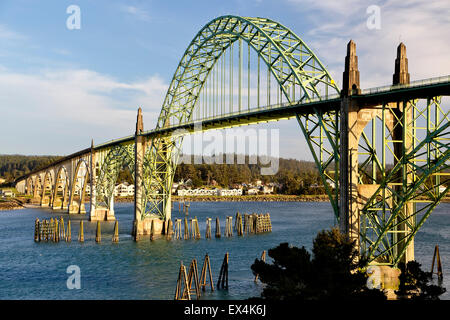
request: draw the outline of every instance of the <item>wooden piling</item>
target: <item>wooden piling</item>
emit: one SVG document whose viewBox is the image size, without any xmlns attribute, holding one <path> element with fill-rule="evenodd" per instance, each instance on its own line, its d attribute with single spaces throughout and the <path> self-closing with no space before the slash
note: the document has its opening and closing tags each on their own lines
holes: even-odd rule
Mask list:
<svg viewBox="0 0 450 320">
<path fill-rule="evenodd" d="M 175 300 L 190 300 L 190 294 L 188 286 L 187 276 L 186 269 L 182 262 L 181 262 L 179 274 L 177 282 L 176 290 L 175 295 Z"/>
<path fill-rule="evenodd" d="M 173 224 L 171 219 L 168 220 L 168 225 L 167 238 L 170 239 L 172 238 L 174 232 L 173 229 Z"/>
<path fill-rule="evenodd" d="M 238 236 L 243 236 L 243 228 L 242 215 L 238 212 L 236 216 L 236 220 L 235 225 L 236 231 Z"/>
<path fill-rule="evenodd" d="M 49 224 L 49 233 L 48 231 L 49 237 L 49 241 L 54 241 L 54 223 L 53 218 L 51 218 Z"/>
<path fill-rule="evenodd" d="M 98 243 L 102 242 L 101 241 L 101 226 L 100 221 L 97 221 L 96 236 L 95 242 L 96 241 Z"/>
<path fill-rule="evenodd" d="M 189 239 L 190 235 L 188 221 L 186 217 L 185 216 L 184 223 L 184 238 L 185 240 Z"/>
<path fill-rule="evenodd" d="M 207 274 L 209 271 L 209 279 L 211 291 L 214 291 L 214 287 L 213 280 L 212 272 L 210 263 L 210 259 L 208 255 L 209 254 L 206 254 L 202 268 L 200 280 L 200 286 L 203 292 L 204 291 L 206 290 L 207 280 Z"/>
<path fill-rule="evenodd" d="M 205 238 L 207 239 L 211 239 L 211 223 L 212 219 L 208 217 L 206 220 L 206 227 Z"/>
<path fill-rule="evenodd" d="M 67 225 L 67 229 L 66 236 L 65 238 L 66 242 L 71 242 L 71 220 L 68 220 Z"/>
<path fill-rule="evenodd" d="M 197 217 L 194 217 L 191 222 L 191 226 L 192 238 L 195 239 L 199 239 L 201 238 L 201 234 L 200 233 L 198 221 Z"/>
<path fill-rule="evenodd" d="M 266 261 L 266 252 L 264 249 L 261 256 L 261 259 L 260 260 L 264 262 Z M 257 281 L 259 277 L 259 274 L 256 274 L 255 277 L 254 282 L 258 282 Z"/>
<path fill-rule="evenodd" d="M 436 259 L 437 270 L 436 274 L 437 274 L 439 280 L 442 280 L 443 276 L 442 267 L 439 250 L 439 246 L 437 245 L 436 244 L 433 256 L 432 264 L 431 269 L 431 276 L 434 272 L 434 268 L 435 262 Z"/>
<path fill-rule="evenodd" d="M 215 236 L 216 238 L 220 238 L 221 237 L 220 222 L 218 216 L 216 219 L 216 229 Z"/>
<path fill-rule="evenodd" d="M 227 216 L 226 219 L 225 236 L 228 237 L 232 237 L 233 233 L 232 216 Z"/>
<path fill-rule="evenodd" d="M 59 242 L 59 226 L 58 221 L 55 217 L 54 224 L 54 242 Z"/>
<path fill-rule="evenodd" d="M 38 217 L 37 219 L 36 217 L 35 223 L 34 240 L 35 242 L 39 242 L 40 240 L 40 230 L 39 232 L 40 226 L 39 228 L 40 224 Z"/>
<path fill-rule="evenodd" d="M 79 242 L 84 242 L 84 235 L 83 224 L 83 220 L 80 220 L 80 221 L 79 237 L 78 238 Z"/>
<path fill-rule="evenodd" d="M 228 270 L 229 256 L 228 251 L 225 255 L 220 271 L 218 280 L 217 284 L 217 288 L 220 289 L 224 289 L 228 290 Z"/>
<path fill-rule="evenodd" d="M 63 218 L 64 217 L 60 217 L 60 229 L 59 227 L 60 236 L 59 234 L 60 239 L 64 239 L 64 241 L 66 237 L 65 224 Z"/>
<path fill-rule="evenodd" d="M 113 243 L 118 243 L 119 241 L 119 233 L 118 220 L 115 221 L 114 230 L 114 234 L 112 240 Z"/>
<path fill-rule="evenodd" d="M 153 241 L 154 239 L 154 220 L 152 220 L 151 223 L 150 237 L 150 241 Z"/>
<path fill-rule="evenodd" d="M 193 259 L 190 265 L 188 275 L 188 290 L 190 295 L 195 294 L 197 298 L 197 300 L 200 299 L 200 293 L 201 295 L 200 288 L 200 284 L 198 276 L 198 270 L 197 263 L 196 259 Z M 194 289 L 192 289 L 192 284 L 194 284 Z"/>
<path fill-rule="evenodd" d="M 181 227 L 181 219 L 176 219 L 175 222 L 175 234 L 174 236 L 176 240 L 178 240 L 182 238 Z"/>
</svg>

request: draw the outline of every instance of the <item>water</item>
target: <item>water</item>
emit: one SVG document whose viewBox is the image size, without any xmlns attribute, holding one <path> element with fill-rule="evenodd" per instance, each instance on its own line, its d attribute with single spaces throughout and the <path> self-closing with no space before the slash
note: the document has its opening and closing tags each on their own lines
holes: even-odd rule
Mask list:
<svg viewBox="0 0 450 320">
<path fill-rule="evenodd" d="M 133 218 L 133 204 L 119 202 L 115 206 L 116 217 L 119 222 L 120 241 L 117 245 L 111 242 L 114 222 L 102 222 L 102 243 L 95 243 L 96 223 L 84 222 L 85 242 L 80 244 L 77 240 L 80 217 L 72 219 L 72 243 L 34 243 L 34 218 L 45 219 L 62 216 L 67 223 L 68 217 L 65 213 L 42 209 L 29 209 L 0 212 L 0 299 L 173 299 L 180 262 L 188 266 L 193 257 L 197 259 L 200 272 L 206 252 L 210 256 L 214 282 L 216 281 L 224 255 L 228 250 L 230 256 L 229 273 L 229 291 L 206 292 L 201 299 L 243 299 L 261 294 L 262 284 L 254 282 L 250 266 L 263 251 L 274 247 L 281 242 L 288 242 L 293 245 L 311 248 L 312 241 L 319 230 L 327 229 L 335 223 L 329 203 L 305 202 L 192 202 L 189 211 L 189 217 L 198 216 L 202 240 L 163 240 L 134 242 L 130 235 Z M 435 244 L 439 244 L 444 272 L 444 286 L 450 291 L 450 239 L 450 203 L 439 205 L 415 238 L 416 258 L 427 271 L 430 267 Z M 273 229 L 272 233 L 239 237 L 234 233 L 233 238 L 204 239 L 206 217 L 212 217 L 214 234 L 216 216 L 220 218 L 223 235 L 226 215 L 234 216 L 238 212 L 270 212 Z M 81 290 L 67 290 L 66 281 L 69 276 L 66 272 L 68 265 L 78 265 L 81 271 Z M 172 218 L 183 218 L 176 203 Z M 446 293 L 441 298 L 450 300 L 450 293 Z"/>
</svg>

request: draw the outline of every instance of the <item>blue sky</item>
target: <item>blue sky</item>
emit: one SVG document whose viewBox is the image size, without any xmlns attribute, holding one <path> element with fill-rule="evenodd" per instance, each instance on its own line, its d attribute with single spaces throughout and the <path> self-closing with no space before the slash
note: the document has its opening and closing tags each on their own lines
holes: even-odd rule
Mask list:
<svg viewBox="0 0 450 320">
<path fill-rule="evenodd" d="M 340 85 L 347 41 L 356 40 L 362 88 L 391 84 L 397 44 L 401 41 L 406 43 L 412 80 L 450 74 L 449 52 L 450 6 L 448 1 L 379 1 L 330 1 L 297 0 L 219 1 L 62 1 L 0 0 L 0 154 L 69 154 L 90 145 L 91 137 L 98 143 L 133 133 L 137 107 L 143 107 L 145 129 L 151 129 L 154 125 L 171 78 L 186 47 L 201 27 L 217 16 L 231 14 L 235 15 L 267 17 L 280 22 L 298 34 L 316 54 Z M 302 159 L 311 159 L 297 123 L 293 120 L 267 125 L 280 130 L 280 156 Z M 70 30 L 66 27 L 67 7 L 74 4 L 79 6 L 81 11 L 81 30 Z M 367 8 L 372 5 L 380 6 L 380 29 L 369 29 Z"/>
</svg>

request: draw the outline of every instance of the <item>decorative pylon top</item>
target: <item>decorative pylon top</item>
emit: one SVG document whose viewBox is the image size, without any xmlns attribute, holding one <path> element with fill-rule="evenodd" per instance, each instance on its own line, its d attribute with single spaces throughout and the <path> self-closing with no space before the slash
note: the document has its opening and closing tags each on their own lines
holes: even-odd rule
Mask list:
<svg viewBox="0 0 450 320">
<path fill-rule="evenodd" d="M 408 72 L 408 60 L 406 56 L 406 46 L 402 43 L 401 42 L 397 48 L 397 56 L 395 62 L 395 71 L 393 75 L 393 83 L 394 85 L 399 84 L 409 84 L 410 82 L 410 75 Z"/>
<path fill-rule="evenodd" d="M 143 125 L 142 109 L 139 106 L 138 110 L 136 126 L 136 134 L 139 134 L 144 130 Z"/>
<path fill-rule="evenodd" d="M 345 59 L 345 70 L 343 74 L 343 84 L 342 95 L 347 96 L 353 94 L 360 94 L 360 82 L 358 66 L 358 58 L 356 55 L 356 43 L 352 40 L 350 40 L 347 46 L 347 55 Z"/>
<path fill-rule="evenodd" d="M 94 141 L 95 140 L 91 139 L 91 149 L 95 148 L 94 147 Z"/>
</svg>

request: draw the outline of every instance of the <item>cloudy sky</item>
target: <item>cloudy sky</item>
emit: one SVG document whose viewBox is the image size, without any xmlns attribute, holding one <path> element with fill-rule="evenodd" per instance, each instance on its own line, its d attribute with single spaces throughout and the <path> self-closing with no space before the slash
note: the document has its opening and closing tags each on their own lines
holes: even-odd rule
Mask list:
<svg viewBox="0 0 450 320">
<path fill-rule="evenodd" d="M 229 15 L 268 17 L 287 26 L 303 39 L 325 65 L 340 86 L 347 43 L 351 38 L 356 42 L 362 88 L 391 84 L 397 44 L 406 43 L 411 80 L 450 74 L 450 2 L 442 0 L 380 1 L 289 0 L 169 1 L 116 1 L 110 0 L 84 1 L 44 0 L 40 1 L 0 0 L 0 154 L 42 154 L 65 155 L 89 146 L 92 138 L 98 143 L 133 133 L 136 119 L 136 111 L 139 106 L 143 108 L 145 130 L 154 127 L 168 86 L 184 50 L 201 27 L 217 16 Z M 311 159 L 297 123 L 293 120 L 274 123 L 268 127 L 280 129 L 280 156 L 287 158 Z M 66 10 L 71 4 L 80 7 L 81 29 L 69 30 L 66 25 L 69 15 Z M 379 28 L 372 28 L 373 5 L 380 9 Z"/>
</svg>

